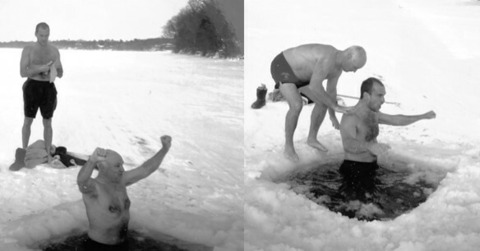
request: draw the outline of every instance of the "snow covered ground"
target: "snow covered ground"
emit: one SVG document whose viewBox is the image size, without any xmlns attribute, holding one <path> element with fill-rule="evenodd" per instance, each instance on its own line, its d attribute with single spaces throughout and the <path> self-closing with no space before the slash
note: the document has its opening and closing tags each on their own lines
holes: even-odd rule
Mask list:
<svg viewBox="0 0 480 251">
<path fill-rule="evenodd" d="M 65 146 L 70 151 L 89 155 L 96 147 L 115 149 L 124 157 L 126 169 L 137 167 L 161 148 L 160 136 L 167 134 L 173 136 L 172 146 L 159 170 L 146 179 L 128 188 L 129 195 L 132 202 L 130 228 L 152 235 L 159 233 L 187 242 L 200 244 L 220 250 L 243 250 L 243 60 L 225 60 L 177 55 L 166 52 L 128 52 L 61 50 L 61 58 L 65 72 L 64 77 L 55 81 L 58 92 L 58 105 L 53 120 L 53 144 Z M 7 169 L 13 160 L 15 149 L 21 145 L 21 128 L 23 121 L 23 105 L 21 88 L 24 81 L 19 75 L 20 49 L 0 49 L 3 82 L 0 100 L 1 113 L 0 178 L 0 250 L 28 250 L 39 242 L 87 229 L 88 225 L 84 207 L 76 182 L 77 168 L 59 170 L 44 166 L 12 172 Z M 39 113 L 32 127 L 31 143 L 44 137 L 41 117 Z"/>
<path fill-rule="evenodd" d="M 478 250 L 480 243 L 480 117 L 479 85 L 480 73 L 477 68 L 480 63 L 480 2 L 472 0 L 368 0 L 364 1 L 342 0 L 291 0 L 281 1 L 267 0 L 259 1 L 247 0 L 245 8 L 246 37 L 245 42 L 245 145 L 245 250 Z M 344 73 L 339 81 L 338 93 L 358 97 L 361 81 L 372 76 L 380 77 L 386 86 L 386 101 L 399 102 L 399 106 L 385 104 L 381 111 L 393 114 L 418 114 L 433 110 L 437 113 L 437 119 L 421 121 L 406 127 L 381 126 L 378 141 L 389 144 L 392 148 L 389 154 L 380 158 L 383 163 L 403 162 L 417 174 L 426 176 L 445 175 L 437 189 L 426 202 L 406 214 L 389 221 L 363 222 L 334 213 L 291 191 L 287 185 L 272 182 L 293 169 L 308 168 L 333 160 L 341 159 L 343 153 L 339 132 L 333 129 L 327 116 L 320 130 L 319 139 L 330 148 L 328 153 L 319 153 L 305 144 L 313 106 L 304 106 L 294 138 L 301 163 L 294 165 L 283 158 L 284 120 L 288 108 L 286 103 L 269 103 L 260 110 L 250 110 L 250 105 L 255 99 L 255 89 L 261 83 L 265 83 L 271 92 L 273 85 L 270 74 L 270 62 L 281 50 L 304 43 L 322 43 L 334 45 L 337 49 L 344 49 L 351 45 L 361 45 L 367 50 L 367 65 L 355 73 Z M 356 100 L 344 99 L 347 105 L 354 105 Z"/>
</svg>

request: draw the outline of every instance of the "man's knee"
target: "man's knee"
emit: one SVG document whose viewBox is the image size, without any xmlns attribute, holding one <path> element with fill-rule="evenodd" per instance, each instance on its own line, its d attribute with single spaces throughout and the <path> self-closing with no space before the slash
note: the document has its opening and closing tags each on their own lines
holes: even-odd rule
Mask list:
<svg viewBox="0 0 480 251">
<path fill-rule="evenodd" d="M 300 101 L 290 102 L 289 103 L 289 107 L 290 111 L 295 112 L 293 113 L 298 113 L 298 115 L 301 111 L 303 107 L 303 104 L 301 100 Z"/>
<path fill-rule="evenodd" d="M 291 111 L 296 113 L 300 113 L 303 107 L 303 102 L 299 93 L 298 90 L 294 84 L 284 83 L 285 84 L 280 84 L 280 90 L 281 94 L 285 97 L 289 105 L 290 112 Z"/>
<path fill-rule="evenodd" d="M 315 103 L 314 110 L 321 112 L 326 112 L 328 108 L 328 106 L 323 103 Z"/>
<path fill-rule="evenodd" d="M 25 117 L 23 126 L 26 127 L 30 127 L 32 124 L 34 119 L 29 117 Z"/>
<path fill-rule="evenodd" d="M 43 119 L 43 122 L 44 128 L 51 128 L 52 126 L 52 120 L 50 119 Z"/>
</svg>

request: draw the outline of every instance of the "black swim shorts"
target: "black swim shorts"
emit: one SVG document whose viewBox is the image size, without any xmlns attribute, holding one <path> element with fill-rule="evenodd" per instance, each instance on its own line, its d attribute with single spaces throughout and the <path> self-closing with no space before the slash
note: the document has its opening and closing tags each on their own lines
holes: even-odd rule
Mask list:
<svg viewBox="0 0 480 251">
<path fill-rule="evenodd" d="M 345 160 L 340 167 L 339 171 L 343 178 L 342 184 L 340 188 L 340 192 L 345 196 L 351 200 L 357 199 L 363 202 L 368 201 L 371 196 L 376 192 L 379 183 L 376 176 L 376 172 L 379 167 L 376 161 L 372 162 L 358 162 L 349 160 Z"/>
<path fill-rule="evenodd" d="M 120 244 L 113 245 L 109 245 L 97 242 L 89 238 L 84 242 L 83 249 L 83 250 L 88 251 L 127 251 L 129 250 L 129 246 L 127 241 L 124 242 Z"/>
<path fill-rule="evenodd" d="M 296 76 L 291 67 L 286 60 L 282 52 L 275 57 L 271 64 L 271 75 L 275 82 L 275 89 L 279 89 L 279 84 L 284 83 L 294 83 L 297 87 L 298 88 L 305 86 L 309 84 L 309 81 L 302 81 Z"/>
<path fill-rule="evenodd" d="M 53 117 L 54 110 L 56 109 L 57 101 L 57 91 L 54 84 L 47 81 L 39 81 L 28 78 L 23 86 L 24 112 L 25 117 L 35 118 L 37 112 L 40 107 L 41 114 L 44 119 L 49 119 Z"/>
</svg>

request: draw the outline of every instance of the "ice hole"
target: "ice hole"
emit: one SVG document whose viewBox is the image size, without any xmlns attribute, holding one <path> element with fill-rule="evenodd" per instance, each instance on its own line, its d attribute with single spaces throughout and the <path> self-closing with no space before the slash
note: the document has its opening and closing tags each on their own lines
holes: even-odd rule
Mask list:
<svg viewBox="0 0 480 251">
<path fill-rule="evenodd" d="M 343 158 L 331 158 L 325 162 L 310 168 L 301 167 L 277 176 L 271 180 L 276 183 L 287 183 L 293 191 L 313 201 L 345 216 L 368 221 L 393 219 L 412 210 L 427 200 L 428 196 L 436 190 L 442 179 L 446 176 L 447 170 L 439 166 L 428 164 L 424 166 L 408 161 L 395 160 L 379 161 L 375 176 L 375 190 L 354 189 L 344 190 L 346 181 L 339 171 Z"/>
<path fill-rule="evenodd" d="M 184 242 L 169 236 L 156 234 L 154 238 L 142 232 L 133 230 L 128 230 L 128 243 L 129 251 L 159 250 L 164 251 L 211 251 L 213 248 L 198 244 Z M 84 245 L 88 238 L 88 234 L 84 232 L 80 233 L 76 232 L 65 236 L 55 238 L 39 244 L 35 249 L 40 249 L 44 251 L 86 251 Z"/>
</svg>

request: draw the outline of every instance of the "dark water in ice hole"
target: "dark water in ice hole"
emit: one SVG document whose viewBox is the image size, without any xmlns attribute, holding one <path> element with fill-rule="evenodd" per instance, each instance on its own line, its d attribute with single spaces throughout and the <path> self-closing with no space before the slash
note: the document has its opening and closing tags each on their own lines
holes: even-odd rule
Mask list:
<svg viewBox="0 0 480 251">
<path fill-rule="evenodd" d="M 410 178 L 415 175 L 412 171 L 402 170 L 392 170 L 384 168 L 379 165 L 375 176 L 375 192 L 371 193 L 366 192 L 360 195 L 355 193 L 346 193 L 342 186 L 345 182 L 344 178 L 339 172 L 342 161 L 338 162 L 325 164 L 307 171 L 293 172 L 285 178 L 274 182 L 278 182 L 290 184 L 292 190 L 299 194 L 303 194 L 309 199 L 332 210 L 331 211 L 338 212 L 347 217 L 370 221 L 375 220 L 386 220 L 393 219 L 402 214 L 408 212 L 427 200 L 428 196 L 437 188 L 437 184 L 424 178 Z"/>
<path fill-rule="evenodd" d="M 178 244 L 179 240 L 173 240 L 173 237 L 169 237 L 170 241 L 160 241 L 144 235 L 136 231 L 130 230 L 128 232 L 128 241 L 129 251 L 192 251 L 190 250 L 199 251 L 210 251 L 214 249 L 212 248 L 201 245 L 188 243 L 184 243 Z M 83 246 L 88 237 L 86 232 L 81 234 L 73 235 L 66 238 L 61 241 L 51 243 L 40 246 L 41 250 L 46 251 L 86 251 Z M 166 236 L 161 237 L 166 239 Z"/>
</svg>

